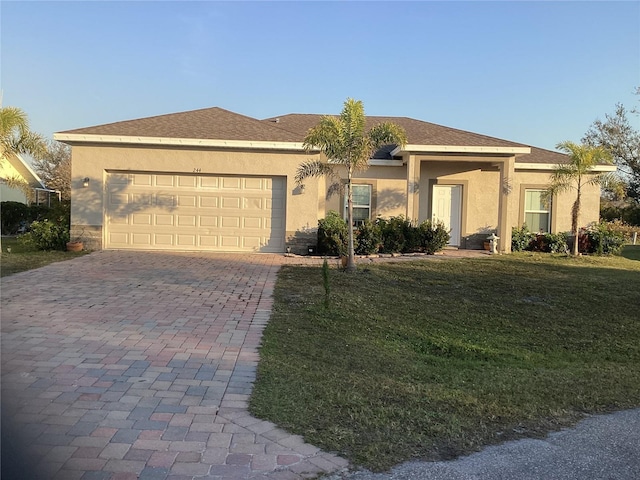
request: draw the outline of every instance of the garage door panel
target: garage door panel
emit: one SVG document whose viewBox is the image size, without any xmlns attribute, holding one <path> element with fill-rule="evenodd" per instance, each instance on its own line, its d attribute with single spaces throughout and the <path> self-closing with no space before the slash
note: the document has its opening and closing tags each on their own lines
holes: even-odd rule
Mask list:
<svg viewBox="0 0 640 480">
<path fill-rule="evenodd" d="M 249 198 L 245 197 L 243 200 L 243 208 L 246 210 L 263 210 L 266 205 L 265 198 Z"/>
<path fill-rule="evenodd" d="M 152 215 L 150 214 L 133 214 L 132 219 L 132 224 L 135 225 L 142 225 L 147 226 L 152 225 L 151 218 L 152 220 Z"/>
<path fill-rule="evenodd" d="M 108 239 L 110 244 L 115 245 L 125 246 L 129 244 L 129 235 L 125 233 L 110 233 Z"/>
<path fill-rule="evenodd" d="M 237 236 L 235 236 L 221 235 L 220 240 L 220 245 L 223 247 L 229 247 L 238 248 L 240 245 L 240 238 Z"/>
<path fill-rule="evenodd" d="M 219 177 L 201 177 L 201 186 L 206 189 L 218 189 L 220 186 L 219 181 Z"/>
<path fill-rule="evenodd" d="M 239 209 L 241 204 L 241 199 L 238 197 L 234 196 L 232 197 L 222 197 L 221 200 L 221 207 L 227 209 Z"/>
<path fill-rule="evenodd" d="M 116 193 L 111 193 L 109 196 L 109 204 L 115 206 L 119 206 L 128 204 L 129 200 L 129 198 L 128 194 Z"/>
<path fill-rule="evenodd" d="M 196 236 L 194 235 L 182 234 L 178 234 L 177 237 L 177 244 L 178 246 L 187 247 L 195 247 L 196 245 Z"/>
<path fill-rule="evenodd" d="M 199 197 L 199 206 L 202 208 L 218 208 L 219 206 L 219 197 L 204 196 L 200 196 L 202 197 Z"/>
<path fill-rule="evenodd" d="M 158 186 L 169 187 L 173 187 L 175 179 L 173 175 L 155 175 L 155 185 Z"/>
<path fill-rule="evenodd" d="M 259 249 L 263 241 L 262 237 L 258 236 L 254 237 L 244 235 L 242 239 L 242 243 L 244 248 L 251 249 Z"/>
<path fill-rule="evenodd" d="M 202 227 L 218 228 L 218 217 L 216 216 L 212 216 L 200 215 L 199 218 L 201 228 Z"/>
<path fill-rule="evenodd" d="M 188 188 L 193 189 L 197 186 L 197 181 L 198 177 L 196 176 L 178 176 L 177 183 L 178 187 Z"/>
<path fill-rule="evenodd" d="M 207 248 L 213 248 L 218 247 L 219 243 L 218 242 L 218 236 L 216 235 L 200 235 L 199 240 L 200 246 Z"/>
<path fill-rule="evenodd" d="M 162 246 L 169 247 L 174 245 L 174 236 L 170 234 L 155 234 L 154 237 L 154 245 L 158 246 Z"/>
<path fill-rule="evenodd" d="M 147 233 L 134 233 L 131 235 L 132 243 L 136 246 L 151 246 L 151 234 Z"/>
<path fill-rule="evenodd" d="M 194 195 L 179 195 L 178 198 L 177 202 L 177 206 L 182 207 L 196 207 L 197 203 L 197 197 Z"/>
<path fill-rule="evenodd" d="M 247 178 L 245 179 L 244 180 L 244 189 L 247 190 L 263 190 L 264 188 L 264 183 L 263 179 L 257 178 Z"/>
<path fill-rule="evenodd" d="M 117 173 L 107 173 L 107 186 L 105 206 L 106 248 L 132 248 L 141 249 L 284 252 L 285 179 L 278 177 L 272 178 L 194 175 L 176 175 L 157 173 L 136 172 L 128 174 Z M 272 209 L 274 204 L 283 208 Z"/>
<path fill-rule="evenodd" d="M 132 185 L 135 186 L 151 186 L 152 184 L 152 175 L 148 174 L 136 174 L 132 175 Z"/>
<path fill-rule="evenodd" d="M 240 190 L 241 186 L 242 179 L 238 177 L 222 177 L 222 181 L 221 184 L 223 189 L 227 189 Z"/>
<path fill-rule="evenodd" d="M 225 216 L 221 217 L 221 227 L 224 228 L 238 228 L 240 225 L 240 217 L 232 216 Z"/>
<path fill-rule="evenodd" d="M 263 223 L 262 218 L 254 217 L 243 217 L 243 221 L 242 225 L 244 229 L 262 229 L 262 227 Z"/>
<path fill-rule="evenodd" d="M 174 217 L 173 215 L 163 214 L 156 214 L 154 217 L 154 225 L 159 226 L 170 226 L 174 225 Z"/>
<path fill-rule="evenodd" d="M 183 227 L 185 226 L 190 227 L 195 227 L 196 225 L 196 216 L 194 215 L 179 215 L 177 216 L 178 222 L 177 220 L 177 225 Z"/>
<path fill-rule="evenodd" d="M 175 206 L 175 198 L 173 195 L 163 194 L 156 194 L 156 200 L 155 204 L 162 207 L 171 207 Z"/>
</svg>

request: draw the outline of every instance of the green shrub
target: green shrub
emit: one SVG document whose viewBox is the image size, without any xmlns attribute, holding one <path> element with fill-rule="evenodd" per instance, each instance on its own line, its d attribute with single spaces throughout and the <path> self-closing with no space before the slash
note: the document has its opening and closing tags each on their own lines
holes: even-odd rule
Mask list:
<svg viewBox="0 0 640 480">
<path fill-rule="evenodd" d="M 424 253 L 432 254 L 443 249 L 448 243 L 450 239 L 450 234 L 446 229 L 444 224 L 440 222 L 431 222 L 430 220 L 426 220 L 419 225 L 416 229 L 418 233 L 420 248 Z"/>
<path fill-rule="evenodd" d="M 45 219 L 50 219 L 53 223 L 66 226 L 68 229 L 70 222 L 70 202 L 56 202 L 50 207 L 43 205 L 28 205 L 18 202 L 2 202 L 0 205 L 1 226 L 3 234 L 12 234 L 19 233 L 21 229 L 26 228 L 34 221 L 41 221 Z"/>
<path fill-rule="evenodd" d="M 539 234 L 534 234 L 529 244 L 525 249 L 531 251 L 549 253 L 568 253 L 568 234 L 564 233 L 553 234 L 551 233 L 541 233 Z"/>
<path fill-rule="evenodd" d="M 521 228 L 512 227 L 512 251 L 516 252 L 528 250 L 531 243 L 535 238 L 536 234 L 529 231 L 528 227 L 524 223 Z"/>
<path fill-rule="evenodd" d="M 593 224 L 581 230 L 579 236 L 579 248 L 582 253 L 588 253 L 600 255 L 613 255 L 620 254 L 625 242 L 624 234 L 611 228 L 607 222 Z"/>
<path fill-rule="evenodd" d="M 602 205 L 600 212 L 600 217 L 602 221 L 611 222 L 617 220 L 627 225 L 640 227 L 640 205 L 628 205 L 620 207 L 609 205 Z"/>
<path fill-rule="evenodd" d="M 355 248 L 355 253 L 359 255 L 371 255 L 379 252 L 381 245 L 381 237 L 379 224 L 365 220 L 358 228 L 355 237 L 357 244 Z"/>
<path fill-rule="evenodd" d="M 318 254 L 323 255 L 346 255 L 348 252 L 348 230 L 346 221 L 335 211 L 329 211 L 324 219 L 319 220 L 317 233 L 318 247 Z"/>
<path fill-rule="evenodd" d="M 29 232 L 20 236 L 19 239 L 21 243 L 31 245 L 40 250 L 64 250 L 69 239 L 69 231 L 68 227 L 45 219 L 41 221 L 35 221 L 31 223 Z"/>
<path fill-rule="evenodd" d="M 21 226 L 25 226 L 30 223 L 29 212 L 29 207 L 24 203 L 12 201 L 5 201 L 0 203 L 1 230 L 4 235 L 19 233 Z"/>
<path fill-rule="evenodd" d="M 397 253 L 407 251 L 407 246 L 411 247 L 415 242 L 412 237 L 408 245 L 407 239 L 407 233 L 411 227 L 410 221 L 401 216 L 397 216 L 386 219 L 379 218 L 375 221 L 380 230 L 382 244 L 381 251 L 384 253 Z"/>
</svg>

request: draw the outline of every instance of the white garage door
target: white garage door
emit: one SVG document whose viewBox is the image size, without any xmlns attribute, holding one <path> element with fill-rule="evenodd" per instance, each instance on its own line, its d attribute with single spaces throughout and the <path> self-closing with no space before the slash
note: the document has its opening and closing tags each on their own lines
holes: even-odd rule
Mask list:
<svg viewBox="0 0 640 480">
<path fill-rule="evenodd" d="M 107 174 L 105 196 L 105 247 L 112 249 L 229 251 L 265 252 L 283 252 L 285 232 L 285 178 L 165 174 L 161 173 L 118 173 L 112 172 Z"/>
</svg>

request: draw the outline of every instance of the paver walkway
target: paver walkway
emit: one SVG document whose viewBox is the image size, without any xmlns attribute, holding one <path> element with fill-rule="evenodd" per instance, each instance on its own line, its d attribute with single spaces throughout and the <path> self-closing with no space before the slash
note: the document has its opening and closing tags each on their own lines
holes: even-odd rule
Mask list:
<svg viewBox="0 0 640 480">
<path fill-rule="evenodd" d="M 276 255 L 233 255 L 105 251 L 2 278 L 2 423 L 3 479 L 120 480 L 162 480 L 254 478 L 292 479 L 305 478 L 347 467 L 347 461 L 317 448 L 267 422 L 249 416 L 247 406 L 258 363 L 258 346 L 272 306 L 272 293 L 277 272 L 282 264 L 318 264 L 322 260 Z M 485 252 L 449 252 L 448 256 L 479 255 Z M 365 261 L 404 261 L 412 258 L 374 259 Z"/>
</svg>

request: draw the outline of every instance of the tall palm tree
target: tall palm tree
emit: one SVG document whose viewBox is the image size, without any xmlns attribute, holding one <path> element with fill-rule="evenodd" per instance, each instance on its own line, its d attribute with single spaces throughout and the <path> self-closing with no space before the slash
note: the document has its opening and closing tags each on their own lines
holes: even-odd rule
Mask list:
<svg viewBox="0 0 640 480">
<path fill-rule="evenodd" d="M 546 198 L 550 198 L 555 194 L 572 190 L 576 190 L 576 198 L 571 209 L 572 234 L 574 239 L 572 251 L 573 256 L 578 254 L 578 230 L 582 188 L 587 185 L 606 186 L 611 180 L 611 176 L 606 174 L 594 175 L 593 170 L 596 165 L 604 163 L 611 164 L 612 160 L 611 154 L 606 149 L 583 144 L 579 144 L 569 141 L 565 141 L 557 144 L 556 148 L 568 154 L 570 160 L 566 163 L 559 164 L 551 174 L 551 180 L 546 192 Z"/>
<path fill-rule="evenodd" d="M 324 176 L 329 178 L 334 182 L 329 186 L 328 196 L 340 191 L 342 187 L 340 173 L 346 173 L 347 220 L 348 226 L 348 256 L 347 271 L 352 272 L 356 270 L 354 255 L 352 180 L 355 172 L 367 169 L 368 163 L 375 151 L 386 145 L 397 145 L 403 147 L 407 144 L 407 137 L 403 128 L 392 123 L 381 123 L 365 131 L 366 119 L 362 102 L 349 98 L 345 101 L 343 110 L 339 116 L 323 116 L 317 125 L 308 131 L 303 144 L 306 150 L 320 149 L 327 161 L 315 160 L 302 163 L 297 170 L 295 178 L 297 184 L 301 185 L 306 178 Z"/>
<path fill-rule="evenodd" d="M 31 131 L 26 113 L 17 107 L 0 107 L 0 162 L 5 162 L 9 156 L 20 154 L 28 154 L 36 158 L 42 158 L 46 152 L 46 143 L 43 137 Z M 22 178 L 14 177 L 2 179 L 9 187 L 22 189 L 28 197 L 33 193 L 30 187 Z"/>
</svg>

